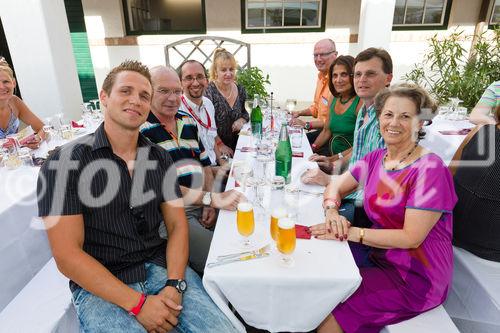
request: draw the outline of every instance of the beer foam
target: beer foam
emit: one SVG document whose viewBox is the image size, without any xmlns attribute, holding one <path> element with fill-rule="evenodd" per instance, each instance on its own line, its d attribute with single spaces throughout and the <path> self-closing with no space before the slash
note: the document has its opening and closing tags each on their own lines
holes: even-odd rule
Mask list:
<svg viewBox="0 0 500 333">
<path fill-rule="evenodd" d="M 276 207 L 278 208 L 274 208 L 272 212 L 272 216 L 275 218 L 279 218 L 277 219 L 283 218 L 287 216 L 287 213 L 284 207 Z"/>
<path fill-rule="evenodd" d="M 248 202 L 240 202 L 237 207 L 238 211 L 244 212 L 248 212 L 254 209 L 252 203 Z"/>
<path fill-rule="evenodd" d="M 295 223 L 294 223 L 293 219 L 285 217 L 284 218 L 280 218 L 278 222 L 278 227 L 282 229 L 290 229 L 295 227 Z"/>
</svg>

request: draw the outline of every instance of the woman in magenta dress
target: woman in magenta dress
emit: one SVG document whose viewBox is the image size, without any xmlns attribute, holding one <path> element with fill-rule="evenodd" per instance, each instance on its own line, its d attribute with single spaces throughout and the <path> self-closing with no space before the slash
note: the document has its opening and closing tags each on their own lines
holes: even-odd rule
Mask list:
<svg viewBox="0 0 500 333">
<path fill-rule="evenodd" d="M 401 322 L 440 305 L 446 299 L 451 282 L 453 265 L 452 240 L 452 213 L 456 200 L 452 176 L 441 159 L 418 144 L 419 139 L 425 135 L 422 129 L 425 118 L 429 119 L 436 110 L 436 105 L 424 90 L 416 86 L 406 84 L 384 90 L 376 96 L 375 102 L 381 133 L 388 148 L 373 151 L 328 186 L 324 195 L 324 205 L 326 212 L 325 223 L 311 227 L 312 234 L 320 239 L 348 240 L 362 278 L 361 285 L 351 297 L 337 306 L 318 328 L 318 333 L 333 332 L 362 333 L 379 332 L 384 326 Z M 342 197 L 355 190 L 359 186 L 364 187 L 364 208 L 373 225 L 370 229 L 352 227 L 346 219 L 338 214 L 338 207 Z"/>
</svg>

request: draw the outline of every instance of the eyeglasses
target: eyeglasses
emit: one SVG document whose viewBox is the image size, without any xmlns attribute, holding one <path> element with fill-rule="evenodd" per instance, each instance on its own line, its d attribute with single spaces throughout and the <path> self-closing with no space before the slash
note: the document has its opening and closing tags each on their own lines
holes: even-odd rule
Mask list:
<svg viewBox="0 0 500 333">
<path fill-rule="evenodd" d="M 159 88 L 155 91 L 163 95 L 168 97 L 172 94 L 174 94 L 178 97 L 180 97 L 182 94 L 182 89 L 172 89 L 174 90 L 163 88 Z"/>
<path fill-rule="evenodd" d="M 379 74 L 379 72 L 373 71 L 367 71 L 365 72 L 356 72 L 354 73 L 354 77 L 355 79 L 359 79 L 364 75 L 367 79 L 371 79 L 375 77 Z"/>
<path fill-rule="evenodd" d="M 140 236 L 144 236 L 148 231 L 148 229 L 147 222 L 145 218 L 144 211 L 142 208 L 134 207 L 130 207 L 130 210 L 132 214 L 138 221 L 135 225 L 137 231 Z"/>
<path fill-rule="evenodd" d="M 313 56 L 315 58 L 319 57 L 323 58 L 333 53 L 337 54 L 337 51 L 335 50 L 332 51 L 323 53 L 314 53 Z"/>
<path fill-rule="evenodd" d="M 183 82 L 190 83 L 194 82 L 194 80 L 199 81 L 197 82 L 201 82 L 205 80 L 206 80 L 206 76 L 200 75 L 199 75 L 195 77 L 189 76 L 187 76 L 183 78 L 182 79 Z"/>
</svg>

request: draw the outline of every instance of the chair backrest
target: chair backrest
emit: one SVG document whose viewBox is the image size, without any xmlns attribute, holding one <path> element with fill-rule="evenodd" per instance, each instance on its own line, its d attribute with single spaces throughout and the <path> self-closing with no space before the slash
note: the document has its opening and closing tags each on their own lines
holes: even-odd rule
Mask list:
<svg viewBox="0 0 500 333">
<path fill-rule="evenodd" d="M 181 40 L 167 45 L 164 47 L 166 64 L 176 69 L 184 61 L 189 59 L 196 60 L 202 63 L 207 69 L 211 66 L 214 52 L 217 48 L 222 47 L 233 54 L 239 66 L 243 68 L 251 67 L 250 56 L 250 44 L 234 39 L 224 37 L 210 36 L 199 36 Z"/>
</svg>

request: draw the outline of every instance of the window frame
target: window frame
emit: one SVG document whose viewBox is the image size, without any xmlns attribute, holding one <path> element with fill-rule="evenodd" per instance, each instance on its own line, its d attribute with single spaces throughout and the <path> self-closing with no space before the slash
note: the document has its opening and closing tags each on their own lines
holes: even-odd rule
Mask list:
<svg viewBox="0 0 500 333">
<path fill-rule="evenodd" d="M 122 7 L 124 19 L 126 36 L 151 35 L 168 35 L 191 34 L 206 34 L 207 30 L 206 15 L 206 9 L 205 0 L 201 0 L 202 18 L 202 29 L 198 30 L 174 30 L 176 31 L 169 30 L 149 31 L 145 30 L 141 30 L 131 31 L 128 11 L 127 0 L 122 0 Z"/>
<path fill-rule="evenodd" d="M 423 24 L 425 23 L 415 24 L 404 24 L 392 25 L 392 31 L 419 30 L 444 30 L 448 29 L 449 19 L 453 0 L 445 0 L 444 9 L 444 13 L 442 16 L 442 23 L 429 23 Z M 425 6 L 424 8 L 424 18 L 425 16 Z M 426 0 L 423 0 L 425 5 Z M 395 6 L 394 10 L 397 8 Z M 405 6 L 407 5 L 405 2 Z"/>
<path fill-rule="evenodd" d="M 488 23 L 488 28 L 491 29 L 495 29 L 495 27 L 500 27 L 500 22 L 494 23 L 492 23 L 493 16 L 496 2 L 500 0 L 492 0 L 491 9 L 489 10 Z M 500 3 L 499 4 L 500 6 Z"/>
<path fill-rule="evenodd" d="M 320 23 L 318 27 L 276 27 L 254 28 L 250 29 L 246 27 L 247 11 L 247 0 L 241 0 L 241 33 L 245 34 L 260 33 L 282 33 L 305 32 L 323 32 L 325 31 L 327 0 L 319 0 L 320 15 L 319 16 Z"/>
</svg>

